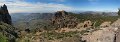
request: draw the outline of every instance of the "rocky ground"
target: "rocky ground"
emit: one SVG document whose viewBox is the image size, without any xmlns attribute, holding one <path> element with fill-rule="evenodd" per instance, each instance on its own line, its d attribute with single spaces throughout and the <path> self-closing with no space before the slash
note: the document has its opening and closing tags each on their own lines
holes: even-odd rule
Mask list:
<svg viewBox="0 0 120 42">
<path fill-rule="evenodd" d="M 119 42 L 120 40 L 120 29 L 118 29 L 118 33 L 117 31 L 115 38 L 115 42 Z"/>
<path fill-rule="evenodd" d="M 83 38 L 83 40 L 86 40 L 86 42 L 119 42 L 120 40 L 119 41 L 120 37 L 120 28 L 119 30 L 120 23 L 120 19 L 119 19 L 110 25 L 106 27 L 100 27 L 100 30 L 95 31 L 91 33 L 88 33 L 88 35 L 84 35 Z M 105 25 L 104 23 L 103 25 Z"/>
<path fill-rule="evenodd" d="M 87 35 L 83 36 L 83 39 L 87 41 L 88 42 L 113 42 L 114 41 L 115 33 L 115 31 L 117 30 L 113 29 L 113 27 L 104 27 L 106 28 L 101 28 L 101 30 L 95 31 L 91 33 L 90 33 Z"/>
</svg>

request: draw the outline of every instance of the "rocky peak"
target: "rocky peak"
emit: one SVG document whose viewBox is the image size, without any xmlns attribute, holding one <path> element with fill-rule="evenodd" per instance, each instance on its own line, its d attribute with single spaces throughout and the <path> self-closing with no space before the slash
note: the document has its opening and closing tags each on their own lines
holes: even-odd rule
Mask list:
<svg viewBox="0 0 120 42">
<path fill-rule="evenodd" d="M 4 3 L 3 8 L 5 10 L 7 10 L 7 7 Z"/>
<path fill-rule="evenodd" d="M 11 23 L 11 16 L 10 16 L 6 5 L 4 4 L 5 5 L 1 6 L 0 11 L 0 21 L 2 21 L 3 22 L 11 25 L 12 21 Z"/>
<path fill-rule="evenodd" d="M 52 25 L 56 27 L 54 28 L 64 28 L 68 27 L 69 28 L 73 28 L 77 25 L 77 21 L 76 20 L 78 19 L 72 16 L 67 12 L 63 10 L 61 11 L 57 11 L 53 17 L 52 20 Z"/>
<path fill-rule="evenodd" d="M 55 13 L 55 17 L 64 17 L 69 14 L 65 11 L 63 9 L 62 11 L 58 11 Z"/>
</svg>

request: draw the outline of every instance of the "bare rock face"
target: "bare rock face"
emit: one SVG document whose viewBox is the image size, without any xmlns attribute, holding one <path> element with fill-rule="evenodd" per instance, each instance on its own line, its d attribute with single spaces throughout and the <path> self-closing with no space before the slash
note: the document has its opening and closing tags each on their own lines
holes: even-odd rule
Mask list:
<svg viewBox="0 0 120 42">
<path fill-rule="evenodd" d="M 4 4 L 5 5 L 1 6 L 0 11 L 0 21 L 11 25 L 11 16 L 10 16 L 6 5 Z"/>
<path fill-rule="evenodd" d="M 86 40 L 88 42 L 113 42 L 114 40 L 116 28 L 114 27 L 104 27 L 106 28 L 101 28 L 101 30 L 96 31 L 88 34 L 88 35 L 83 36 L 83 40 Z"/>
<path fill-rule="evenodd" d="M 66 28 L 64 27 L 72 28 L 76 27 L 77 23 L 77 20 L 76 22 L 77 18 L 75 18 L 75 17 L 70 15 L 68 12 L 64 11 L 57 11 L 51 21 L 51 24 L 57 28 Z"/>
</svg>

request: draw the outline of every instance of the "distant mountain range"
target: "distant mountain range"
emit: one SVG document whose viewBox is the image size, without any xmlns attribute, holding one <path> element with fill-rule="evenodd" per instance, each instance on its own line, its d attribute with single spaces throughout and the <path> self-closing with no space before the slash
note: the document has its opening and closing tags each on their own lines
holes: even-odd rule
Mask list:
<svg viewBox="0 0 120 42">
<path fill-rule="evenodd" d="M 23 20 L 26 21 L 34 20 L 39 19 L 43 19 L 43 20 L 51 18 L 53 15 L 52 13 L 13 13 L 15 14 L 11 14 L 12 18 L 14 22 L 17 21 L 18 21 L 22 20 L 23 22 Z"/>
<path fill-rule="evenodd" d="M 13 22 L 19 21 L 22 20 L 23 21 L 24 19 L 24 21 L 37 20 L 39 19 L 44 20 L 48 20 L 52 17 L 54 13 L 15 13 L 11 14 L 11 15 Z M 68 13 L 79 14 L 84 14 L 82 15 L 89 14 L 97 15 L 106 16 L 117 16 L 118 15 L 117 12 L 100 12 L 88 11 L 83 11 L 85 12 L 81 11 L 83 12 L 70 12 Z"/>
<path fill-rule="evenodd" d="M 118 15 L 117 12 L 103 12 L 91 11 L 87 11 L 83 12 L 80 12 L 80 14 L 98 14 L 106 16 L 117 16 Z"/>
</svg>

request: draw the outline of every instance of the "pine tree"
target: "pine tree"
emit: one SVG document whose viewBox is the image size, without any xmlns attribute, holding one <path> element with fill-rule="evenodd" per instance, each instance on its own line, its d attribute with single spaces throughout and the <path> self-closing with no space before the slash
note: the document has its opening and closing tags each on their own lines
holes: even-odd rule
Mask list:
<svg viewBox="0 0 120 42">
<path fill-rule="evenodd" d="M 119 9 L 118 14 L 120 17 L 120 8 L 119 7 L 118 11 Z"/>
</svg>

